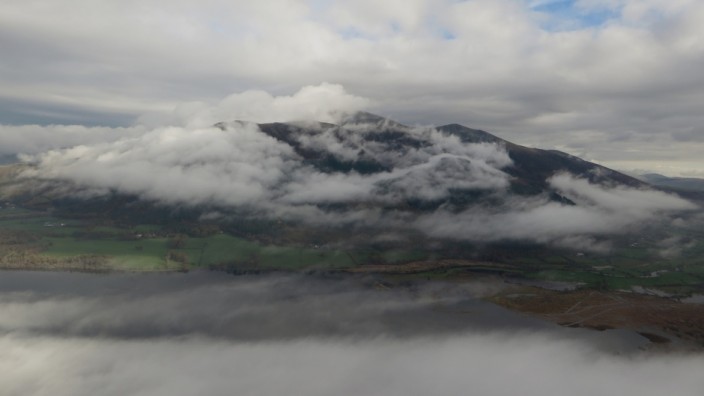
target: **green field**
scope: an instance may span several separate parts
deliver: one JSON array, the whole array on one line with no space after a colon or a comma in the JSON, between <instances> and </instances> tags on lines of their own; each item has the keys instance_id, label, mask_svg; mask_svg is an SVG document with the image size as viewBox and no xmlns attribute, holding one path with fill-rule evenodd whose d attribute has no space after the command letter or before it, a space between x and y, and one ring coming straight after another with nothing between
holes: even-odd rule
<instances>
[{"instance_id":1,"label":"green field","mask_svg":"<svg viewBox=\"0 0 704 396\"><path fill-rule=\"evenodd\" d=\"M19 208L3 208L0 212L0 254L13 254L7 257L48 257L55 261L85 256L99 257L111 269L135 271L168 271L201 268L215 268L229 271L342 269L365 264L393 264L445 258L441 252L418 249L363 247L345 249L291 242L278 245L230 235L212 228L208 236L188 236L153 223L128 226L96 221L58 218L48 213L30 211ZM698 241L679 257L668 259L659 256L653 248L658 240L653 240L635 244L629 242L607 254L589 254L555 250L532 250L511 255L496 268L448 268L429 271L408 276L443 279L461 277L470 272L491 272L498 269L506 276L543 281L571 282L592 288L627 290L637 286L676 292L704 289L704 243ZM23 256L16 256L23 249L28 253Z\"/></svg>"},{"instance_id":2,"label":"green field","mask_svg":"<svg viewBox=\"0 0 704 396\"><path fill-rule=\"evenodd\" d=\"M220 234L205 238L188 238L185 248L177 250L185 252L188 256L190 264L201 267L229 264L245 268L280 269L330 268L342 268L354 265L354 263L348 254L340 250L319 249L308 247L282 246L265 245L224 234Z\"/></svg>"},{"instance_id":3,"label":"green field","mask_svg":"<svg viewBox=\"0 0 704 396\"><path fill-rule=\"evenodd\" d=\"M87 239L83 240L67 237L62 238L52 237L43 240L46 246L44 254L55 257L69 257L84 254L104 256L109 257L111 265L118 269L135 270L169 270L179 267L166 261L167 249L166 238L135 241L129 241L106 239L93 240Z\"/></svg>"},{"instance_id":4,"label":"green field","mask_svg":"<svg viewBox=\"0 0 704 396\"><path fill-rule=\"evenodd\" d=\"M171 246L170 239L158 225L142 225L126 228L112 226L87 224L76 220L66 220L39 213L15 209L0 212L0 230L31 236L23 248L40 249L40 254L50 257L65 258L83 255L94 255L108 257L111 269L153 271L214 267L254 269L282 269L287 270L345 268L355 265L355 259L346 251L306 246L285 246L267 245L221 233L207 237L184 238L183 246ZM404 257L405 252L389 252L389 256ZM144 236L158 233L159 236ZM179 257L180 261L175 261L173 257Z\"/></svg>"}]
</instances>

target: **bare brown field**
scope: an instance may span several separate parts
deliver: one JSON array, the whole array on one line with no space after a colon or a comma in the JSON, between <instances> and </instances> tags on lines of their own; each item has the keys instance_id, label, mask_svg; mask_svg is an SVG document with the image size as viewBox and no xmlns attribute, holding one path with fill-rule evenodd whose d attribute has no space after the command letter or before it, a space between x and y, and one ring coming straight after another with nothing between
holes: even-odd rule
<instances>
[{"instance_id":1,"label":"bare brown field","mask_svg":"<svg viewBox=\"0 0 704 396\"><path fill-rule=\"evenodd\" d=\"M704 304L683 303L674 299L644 295L633 293L587 290L565 291L554 291L530 287L512 288L490 298L491 301L507 308L537 316L564 326L590 328L599 330L614 329L630 329L638 332L655 343L666 343L674 339L692 342L698 345L704 345Z\"/></svg>"}]
</instances>

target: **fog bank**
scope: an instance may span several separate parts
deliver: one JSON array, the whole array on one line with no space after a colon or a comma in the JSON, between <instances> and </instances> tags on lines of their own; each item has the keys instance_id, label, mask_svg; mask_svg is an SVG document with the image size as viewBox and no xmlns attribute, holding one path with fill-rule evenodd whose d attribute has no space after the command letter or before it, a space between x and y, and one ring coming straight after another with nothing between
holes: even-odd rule
<instances>
[{"instance_id":1,"label":"fog bank","mask_svg":"<svg viewBox=\"0 0 704 396\"><path fill-rule=\"evenodd\" d=\"M0 390L7 396L170 395L417 395L585 395L612 394L640 396L670 394L699 395L704 384L702 355L655 354L639 351L645 340L633 333L614 331L598 332L557 327L478 301L477 297L495 292L501 285L488 282L462 284L434 283L417 286L387 288L371 278L326 279L295 276L231 276L209 273L161 275L90 275L86 274L3 272L0 282Z\"/></svg>"},{"instance_id":2,"label":"fog bank","mask_svg":"<svg viewBox=\"0 0 704 396\"><path fill-rule=\"evenodd\" d=\"M153 342L139 341L111 341L99 339L27 338L8 336L0 337L0 347L4 351L0 361L0 386L8 396L69 395L73 396L92 395L271 395L449 395L466 394L489 395L606 395L639 396L673 394L684 396L701 394L704 381L701 375L704 358L679 356L627 358L602 355L594 352L589 345L576 341L556 341L542 334L509 334L495 333L404 340L382 338L362 341L308 339L304 340L252 343L236 343L203 339L164 339Z\"/></svg>"}]
</instances>

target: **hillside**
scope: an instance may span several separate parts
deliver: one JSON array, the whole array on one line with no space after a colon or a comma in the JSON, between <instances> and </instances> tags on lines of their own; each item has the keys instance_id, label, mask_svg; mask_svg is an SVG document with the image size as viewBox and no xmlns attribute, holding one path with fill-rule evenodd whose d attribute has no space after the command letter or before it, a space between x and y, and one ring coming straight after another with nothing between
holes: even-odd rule
<instances>
[{"instance_id":1,"label":"hillside","mask_svg":"<svg viewBox=\"0 0 704 396\"><path fill-rule=\"evenodd\" d=\"M342 120L340 125L323 124L305 125L290 123L259 124L261 131L292 147L307 163L326 173L345 172L355 171L364 174L371 174L391 171L395 164L380 158L384 154L394 153L400 157L410 152L433 144L420 131L426 128L410 127L389 119L367 113L358 113ZM632 177L559 151L530 148L509 142L484 131L473 129L457 124L450 124L433 128L445 135L457 137L463 145L485 144L496 145L505 149L513 163L503 169L511 178L511 191L521 195L534 195L551 191L548 185L548 179L555 174L566 173L600 184L614 184L643 188L646 184ZM358 150L358 156L353 159L345 159L329 149L330 146L305 144L310 136L323 135L337 145L347 144L351 150ZM350 134L355 134L359 141L351 141ZM227 128L226 122L217 125L223 129Z\"/></svg>"}]
</instances>

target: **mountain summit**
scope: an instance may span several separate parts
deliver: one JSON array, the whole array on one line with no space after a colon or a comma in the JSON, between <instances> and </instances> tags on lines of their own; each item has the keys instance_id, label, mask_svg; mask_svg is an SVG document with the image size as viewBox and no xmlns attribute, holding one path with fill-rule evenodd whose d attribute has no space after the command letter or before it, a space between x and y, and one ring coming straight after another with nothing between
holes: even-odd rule
<instances>
[{"instance_id":1,"label":"mountain summit","mask_svg":"<svg viewBox=\"0 0 704 396\"><path fill-rule=\"evenodd\" d=\"M494 145L507 153L511 163L501 169L510 177L510 190L518 195L534 195L549 192L548 180L558 173L568 173L596 184L615 185L642 188L647 185L639 180L624 174L559 151L530 148L507 141L485 131L470 128L457 124L450 124L437 127L413 127L370 113L360 112L343 118L339 125L327 124L271 123L258 125L262 132L288 145L308 163L322 172L329 173L355 171L364 174L371 174L391 171L396 164L390 158L401 158L434 144L429 138L431 131L436 131L444 137L456 137L459 145ZM338 151L341 147L347 149L345 155Z\"/></svg>"}]
</instances>

